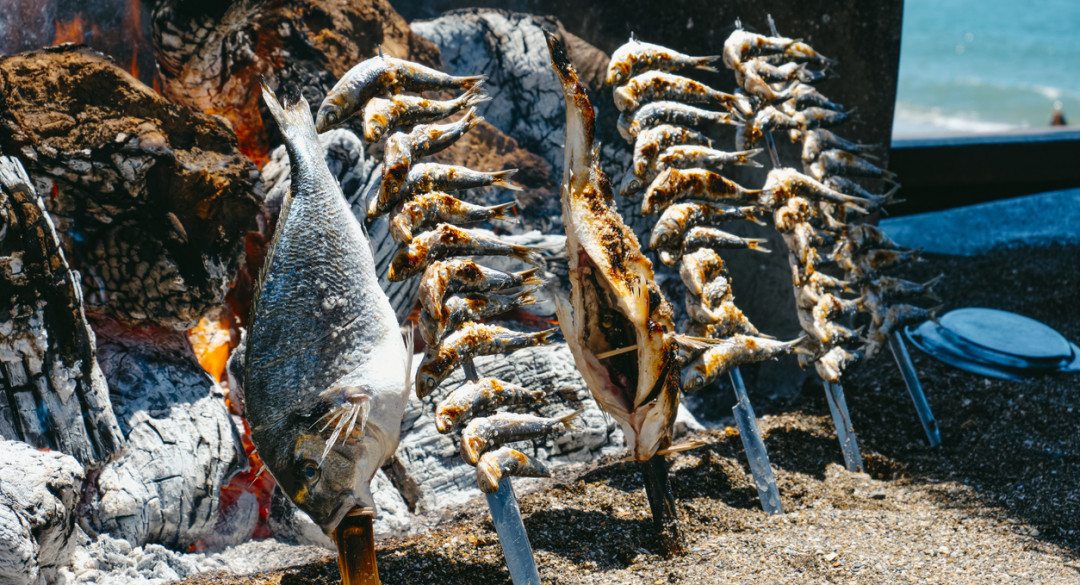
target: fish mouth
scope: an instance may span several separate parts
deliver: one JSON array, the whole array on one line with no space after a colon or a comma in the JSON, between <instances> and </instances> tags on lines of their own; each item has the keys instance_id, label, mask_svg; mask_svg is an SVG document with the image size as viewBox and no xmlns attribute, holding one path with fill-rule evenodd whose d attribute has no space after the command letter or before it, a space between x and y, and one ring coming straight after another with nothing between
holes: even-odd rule
<instances>
[{"instance_id":1,"label":"fish mouth","mask_svg":"<svg viewBox=\"0 0 1080 585\"><path fill-rule=\"evenodd\" d=\"M350 514L353 510L367 510L371 508L366 507L357 499L352 492L343 495L339 504L335 507L326 524L319 526L327 536L333 539L337 528L345 517Z\"/></svg>"}]
</instances>

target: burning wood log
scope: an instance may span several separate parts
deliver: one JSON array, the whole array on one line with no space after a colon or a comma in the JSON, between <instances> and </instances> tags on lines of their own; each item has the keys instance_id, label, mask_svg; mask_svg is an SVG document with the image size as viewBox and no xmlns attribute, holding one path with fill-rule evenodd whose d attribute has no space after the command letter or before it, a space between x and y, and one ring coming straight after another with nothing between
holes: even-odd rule
<instances>
[{"instance_id":1,"label":"burning wood log","mask_svg":"<svg viewBox=\"0 0 1080 585\"><path fill-rule=\"evenodd\" d=\"M221 304L228 281L237 266L244 234L253 227L261 196L256 167L237 150L236 139L223 121L171 104L99 54L83 47L65 46L4 57L0 62L0 149L18 155L41 193L52 193L46 204L64 236L65 249L74 250L72 267L82 271L85 300L91 313L103 313L134 325L154 324L179 329L191 328L204 313Z\"/></svg>"},{"instance_id":2,"label":"burning wood log","mask_svg":"<svg viewBox=\"0 0 1080 585\"><path fill-rule=\"evenodd\" d=\"M5 396L0 402L0 438L19 439L41 449L55 449L71 455L87 466L101 465L119 451L124 442L110 404L105 378L96 360L95 338L84 314L78 274L71 271L49 215L18 160L0 156L0 290L5 291L0 300L5 309L0 310L0 384Z\"/></svg>"},{"instance_id":3,"label":"burning wood log","mask_svg":"<svg viewBox=\"0 0 1080 585\"><path fill-rule=\"evenodd\" d=\"M280 142L275 125L263 126L268 114L259 103L259 83L264 76L270 86L303 88L308 103L319 104L333 84L354 64L381 51L386 54L430 65L438 65L438 51L430 43L413 34L405 22L385 0L317 2L313 0L241 0L227 5L187 0L164 0L157 5L152 16L154 46L159 61L164 95L181 104L209 113L225 116L237 131L242 149L262 165L272 145Z\"/></svg>"}]
</instances>

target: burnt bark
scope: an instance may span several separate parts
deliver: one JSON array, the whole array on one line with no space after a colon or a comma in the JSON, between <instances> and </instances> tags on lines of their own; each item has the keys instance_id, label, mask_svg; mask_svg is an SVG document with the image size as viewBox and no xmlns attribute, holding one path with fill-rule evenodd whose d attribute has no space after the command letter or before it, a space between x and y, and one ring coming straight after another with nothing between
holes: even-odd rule
<instances>
[{"instance_id":1,"label":"burnt bark","mask_svg":"<svg viewBox=\"0 0 1080 585\"><path fill-rule=\"evenodd\" d=\"M280 143L275 125L262 123L270 119L259 97L259 84L263 78L280 94L301 93L315 109L336 81L355 64L378 53L381 46L382 53L432 66L439 64L438 51L430 43L413 34L386 0L349 1L345 0L239 0L228 4L195 0L164 0L154 9L152 19L154 46L160 65L163 92L170 99L204 112L223 115L239 132L242 149L262 164L273 146Z\"/></svg>"},{"instance_id":2,"label":"burnt bark","mask_svg":"<svg viewBox=\"0 0 1080 585\"><path fill-rule=\"evenodd\" d=\"M106 381L96 359L95 338L84 313L78 273L71 271L51 219L18 160L0 156L0 292L0 381L0 438L22 440L39 449L54 449L71 455L85 466L100 466L120 450L124 442L109 399Z\"/></svg>"},{"instance_id":3,"label":"burnt bark","mask_svg":"<svg viewBox=\"0 0 1080 585\"><path fill-rule=\"evenodd\" d=\"M159 325L180 329L192 327L204 313L221 304L230 277L238 265L244 234L253 227L261 198L256 167L238 151L235 136L223 120L171 104L100 54L84 47L69 45L0 58L0 148L19 157L40 193L49 194L45 204L57 225L74 269L82 271L86 308L134 325Z\"/></svg>"}]
</instances>

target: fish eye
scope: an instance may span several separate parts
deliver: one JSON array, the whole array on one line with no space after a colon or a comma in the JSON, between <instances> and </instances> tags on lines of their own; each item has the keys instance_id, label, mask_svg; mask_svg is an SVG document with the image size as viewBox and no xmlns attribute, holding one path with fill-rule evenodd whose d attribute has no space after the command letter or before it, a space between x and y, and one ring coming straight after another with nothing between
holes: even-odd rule
<instances>
[{"instance_id":1,"label":"fish eye","mask_svg":"<svg viewBox=\"0 0 1080 585\"><path fill-rule=\"evenodd\" d=\"M319 465L311 458L305 460L300 469L300 473L303 480L308 483L313 483L317 481L320 475Z\"/></svg>"},{"instance_id":2,"label":"fish eye","mask_svg":"<svg viewBox=\"0 0 1080 585\"><path fill-rule=\"evenodd\" d=\"M614 325L614 319L610 312L605 312L601 314L600 322L600 326L605 329L611 329Z\"/></svg>"},{"instance_id":3,"label":"fish eye","mask_svg":"<svg viewBox=\"0 0 1080 585\"><path fill-rule=\"evenodd\" d=\"M327 113L326 120L331 124L336 124L338 120L338 114L336 110L332 110Z\"/></svg>"}]
</instances>

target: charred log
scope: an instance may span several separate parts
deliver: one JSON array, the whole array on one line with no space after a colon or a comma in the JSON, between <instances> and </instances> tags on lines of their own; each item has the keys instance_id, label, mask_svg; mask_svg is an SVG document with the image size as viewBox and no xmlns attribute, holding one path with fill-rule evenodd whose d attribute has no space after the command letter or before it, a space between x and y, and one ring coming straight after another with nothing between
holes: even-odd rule
<instances>
[{"instance_id":1,"label":"charred log","mask_svg":"<svg viewBox=\"0 0 1080 585\"><path fill-rule=\"evenodd\" d=\"M39 191L53 194L46 203L61 232L74 268L82 271L87 309L135 325L153 324L180 329L190 328L204 313L221 304L227 283L238 262L244 234L252 227L260 204L257 168L238 151L235 136L222 120L171 104L99 54L84 47L66 46L5 57L0 62L0 148L19 156Z\"/></svg>"},{"instance_id":2,"label":"charred log","mask_svg":"<svg viewBox=\"0 0 1080 585\"><path fill-rule=\"evenodd\" d=\"M164 94L178 103L227 118L238 131L241 147L258 162L264 162L271 146L280 143L275 128L270 139L262 121L269 113L260 114L259 83L264 76L272 88L301 89L308 102L317 106L334 83L355 64L381 50L386 54L430 65L438 65L438 51L430 43L413 34L405 22L385 0L317 2L313 0L241 0L230 4L190 0L164 0L155 8L152 18L154 46L159 60Z\"/></svg>"},{"instance_id":3,"label":"charred log","mask_svg":"<svg viewBox=\"0 0 1080 585\"><path fill-rule=\"evenodd\" d=\"M39 449L54 449L71 455L85 466L101 465L121 449L123 438L111 407L106 382L96 359L95 338L84 313L78 274L70 269L49 215L18 160L0 156L0 291L0 389L0 438L22 440Z\"/></svg>"}]
</instances>

